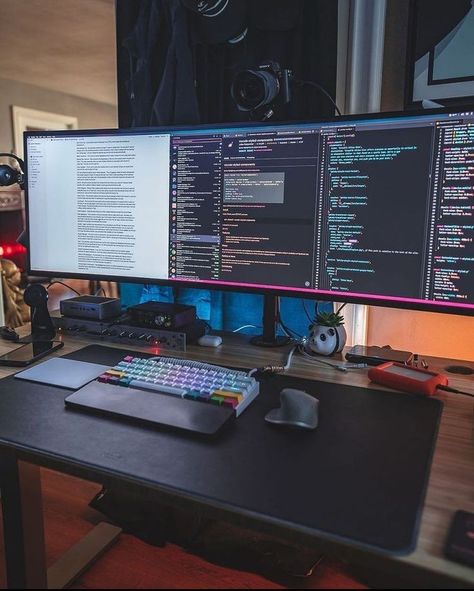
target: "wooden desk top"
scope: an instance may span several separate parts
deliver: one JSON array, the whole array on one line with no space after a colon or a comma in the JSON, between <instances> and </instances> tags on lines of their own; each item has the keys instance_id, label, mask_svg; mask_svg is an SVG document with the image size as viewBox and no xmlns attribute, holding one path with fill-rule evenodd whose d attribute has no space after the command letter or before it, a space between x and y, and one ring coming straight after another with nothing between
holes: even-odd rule
<instances>
[{"instance_id":1,"label":"wooden desk top","mask_svg":"<svg viewBox=\"0 0 474 591\"><path fill-rule=\"evenodd\" d=\"M450 523L455 512L460 509L474 513L474 398L455 394L443 393L437 396L445 404L436 446L416 550L409 555L401 557L384 557L376 556L373 562L387 572L419 573L420 569L431 574L431 580L474 587L474 569L446 559L443 555L443 548ZM186 354L170 353L175 356L184 356L221 365L252 367L256 366L284 364L289 347L271 350L252 347L244 335L229 334L224 336L223 345L215 349L196 346L191 346ZM343 373L295 354L290 370L285 373L305 378L364 387L382 387L370 385L367 375L367 370L359 369ZM448 374L451 386L474 394L474 377ZM65 346L59 352L60 356L72 352L89 344L95 344L99 342L76 338L64 338ZM446 373L444 369L447 365L456 364L455 360L425 357L430 370ZM372 557L369 552L361 558L361 551L352 552L350 548L340 547L337 554L353 559L363 559L370 564ZM0 341L0 354L6 353L18 345L5 341ZM0 378L16 372L18 368L0 367ZM18 332L26 335L29 330L25 327ZM137 351L157 352L138 347ZM463 363L474 368L474 362ZM121 346L103 342L107 346Z\"/></svg>"}]
</instances>

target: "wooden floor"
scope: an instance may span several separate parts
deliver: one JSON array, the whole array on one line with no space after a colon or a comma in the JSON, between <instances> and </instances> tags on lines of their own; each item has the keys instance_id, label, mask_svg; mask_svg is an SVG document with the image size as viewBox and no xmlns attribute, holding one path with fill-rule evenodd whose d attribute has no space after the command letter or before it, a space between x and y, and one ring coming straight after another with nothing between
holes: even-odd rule
<instances>
[{"instance_id":1,"label":"wooden floor","mask_svg":"<svg viewBox=\"0 0 474 591\"><path fill-rule=\"evenodd\" d=\"M324 558L308 578L280 581L272 581L259 575L222 567L195 556L172 544L162 548L149 545L130 535L122 534L116 544L89 569L74 585L74 589L114 589L137 588L145 589L184 588L190 589L203 588L213 589L222 588L275 589L288 588L329 589L366 588L348 575L344 566ZM47 470L42 470L42 481L48 566L104 518L101 514L88 507L88 503L101 488L97 485ZM3 566L0 573L0 585L5 588L5 574ZM3 558L3 544L0 544L0 553Z\"/></svg>"}]
</instances>

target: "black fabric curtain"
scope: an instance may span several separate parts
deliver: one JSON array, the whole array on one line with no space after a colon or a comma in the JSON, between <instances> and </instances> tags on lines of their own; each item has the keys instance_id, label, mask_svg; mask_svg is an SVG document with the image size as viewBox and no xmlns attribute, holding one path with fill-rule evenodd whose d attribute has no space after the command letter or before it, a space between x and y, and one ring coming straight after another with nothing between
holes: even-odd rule
<instances>
[{"instance_id":1,"label":"black fabric curtain","mask_svg":"<svg viewBox=\"0 0 474 591\"><path fill-rule=\"evenodd\" d=\"M220 0L219 5L226 8L219 19L206 19L187 8L197 4L192 0L117 0L117 24L119 123L121 127L141 127L179 124L220 123L249 120L249 114L238 110L231 97L230 89L235 73L244 68L253 68L268 60L278 62L282 68L291 69L295 78L318 83L334 97L336 76L337 2L333 0ZM149 300L171 301L196 306L198 314L216 329L233 330L244 325L252 327L245 332L260 333L262 297L258 295L150 285L145 287L121 284L122 302L127 305ZM272 120L297 120L314 119L334 114L334 106L318 89L308 86L294 89L293 99L289 105L276 107ZM299 334L307 333L308 319L299 299L281 298L282 316L291 319L291 328ZM245 32L243 39L237 43L222 42ZM315 302L307 302L311 309Z\"/></svg>"},{"instance_id":2,"label":"black fabric curtain","mask_svg":"<svg viewBox=\"0 0 474 591\"><path fill-rule=\"evenodd\" d=\"M254 67L268 60L276 61L284 68L291 69L295 78L321 84L334 98L336 85L337 26L338 3L333 0L230 0L227 8L230 12L228 22L216 21L217 32L212 30L214 23L208 18L205 23L207 29L203 31L203 17L185 7L186 0L117 0L118 99L120 127L229 122L250 120L248 113L239 111L234 104L230 92L231 83L236 72L244 68ZM273 120L295 120L314 119L334 114L334 106L317 88L309 86L293 88L293 99L289 105L276 108ZM212 42L215 37L224 36L226 25L230 30L247 30L244 38L238 43Z\"/></svg>"}]
</instances>

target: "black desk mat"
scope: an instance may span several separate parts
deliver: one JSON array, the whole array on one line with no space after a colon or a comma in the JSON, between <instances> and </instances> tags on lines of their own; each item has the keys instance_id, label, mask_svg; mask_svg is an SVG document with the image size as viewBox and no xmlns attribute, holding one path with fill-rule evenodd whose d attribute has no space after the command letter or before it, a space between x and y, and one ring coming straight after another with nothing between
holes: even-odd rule
<instances>
[{"instance_id":1,"label":"black desk mat","mask_svg":"<svg viewBox=\"0 0 474 591\"><path fill-rule=\"evenodd\" d=\"M10 445L119 475L156 487L162 487L235 513L258 518L301 533L345 541L391 554L406 554L415 547L419 524L442 407L441 401L416 396L282 376L273 376L262 380L260 395L222 436L211 442L66 410L63 401L69 391L41 384L31 384L9 377L0 381L0 445ZM278 405L280 389L289 386L302 389L319 398L320 422L316 431L308 432L278 429L264 422L265 413ZM113 365L125 355L126 351L93 344L71 354L68 358Z\"/></svg>"}]
</instances>

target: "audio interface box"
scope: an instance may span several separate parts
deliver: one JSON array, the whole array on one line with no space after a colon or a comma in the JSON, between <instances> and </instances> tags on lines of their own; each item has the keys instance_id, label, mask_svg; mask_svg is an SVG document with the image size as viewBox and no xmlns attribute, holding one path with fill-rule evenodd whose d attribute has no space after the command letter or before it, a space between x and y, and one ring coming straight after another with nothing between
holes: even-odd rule
<instances>
[{"instance_id":1,"label":"audio interface box","mask_svg":"<svg viewBox=\"0 0 474 591\"><path fill-rule=\"evenodd\" d=\"M149 347L179 351L186 351L186 346L195 343L206 331L205 323L199 320L177 330L170 330L157 328L139 327L126 323L105 322L94 320L51 315L53 323L60 333L89 340L95 340L118 343L125 345Z\"/></svg>"},{"instance_id":2,"label":"audio interface box","mask_svg":"<svg viewBox=\"0 0 474 591\"><path fill-rule=\"evenodd\" d=\"M192 324L196 321L196 308L192 306L178 304L153 301L149 301L127 308L130 323L142 327L176 329Z\"/></svg>"}]
</instances>

